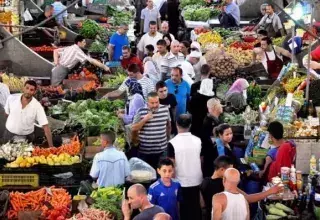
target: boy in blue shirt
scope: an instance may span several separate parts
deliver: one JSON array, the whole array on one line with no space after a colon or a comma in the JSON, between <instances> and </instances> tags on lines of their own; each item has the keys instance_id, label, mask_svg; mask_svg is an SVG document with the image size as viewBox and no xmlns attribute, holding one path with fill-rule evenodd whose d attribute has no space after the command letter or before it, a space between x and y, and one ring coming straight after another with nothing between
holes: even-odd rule
<instances>
[{"instance_id":1,"label":"boy in blue shirt","mask_svg":"<svg viewBox=\"0 0 320 220\"><path fill-rule=\"evenodd\" d=\"M167 213L172 217L172 220L179 220L179 203L181 200L181 184L171 179L174 172L174 166L173 162L169 159L164 159L159 162L157 171L161 178L151 185L149 189L148 196L149 200L152 204L161 206L165 211Z\"/></svg>"}]
</instances>

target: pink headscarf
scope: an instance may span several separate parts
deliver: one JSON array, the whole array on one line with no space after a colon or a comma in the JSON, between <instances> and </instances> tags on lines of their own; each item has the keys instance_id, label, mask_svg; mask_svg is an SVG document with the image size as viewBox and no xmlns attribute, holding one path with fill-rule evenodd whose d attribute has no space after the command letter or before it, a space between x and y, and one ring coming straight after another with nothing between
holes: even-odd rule
<instances>
[{"instance_id":1,"label":"pink headscarf","mask_svg":"<svg viewBox=\"0 0 320 220\"><path fill-rule=\"evenodd\" d=\"M236 93L241 93L249 87L249 84L246 79L240 78L241 79L237 79L232 85L228 91L227 94Z\"/></svg>"}]
</instances>

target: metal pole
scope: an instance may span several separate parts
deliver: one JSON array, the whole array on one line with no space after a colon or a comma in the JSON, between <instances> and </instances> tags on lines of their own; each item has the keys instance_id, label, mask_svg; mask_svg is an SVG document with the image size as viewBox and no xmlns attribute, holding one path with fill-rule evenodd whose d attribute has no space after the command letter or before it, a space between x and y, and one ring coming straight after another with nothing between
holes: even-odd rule
<instances>
[{"instance_id":1,"label":"metal pole","mask_svg":"<svg viewBox=\"0 0 320 220\"><path fill-rule=\"evenodd\" d=\"M306 99L308 102L309 98L309 94L310 80L310 69L311 55L311 51L312 43L309 44L308 53L307 68L308 68L307 71L307 77L306 94ZM312 28L313 23L313 19L314 13L315 2L312 2L311 5L311 18L310 25Z\"/></svg>"},{"instance_id":2,"label":"metal pole","mask_svg":"<svg viewBox=\"0 0 320 220\"><path fill-rule=\"evenodd\" d=\"M292 27L292 31L291 42L292 46L291 44L292 48L291 47L292 60L292 64L295 63L295 55L294 50L295 46L294 48L295 42L294 40L295 36L295 22ZM293 10L296 5L296 0L293 0L292 10L293 12Z\"/></svg>"}]
</instances>

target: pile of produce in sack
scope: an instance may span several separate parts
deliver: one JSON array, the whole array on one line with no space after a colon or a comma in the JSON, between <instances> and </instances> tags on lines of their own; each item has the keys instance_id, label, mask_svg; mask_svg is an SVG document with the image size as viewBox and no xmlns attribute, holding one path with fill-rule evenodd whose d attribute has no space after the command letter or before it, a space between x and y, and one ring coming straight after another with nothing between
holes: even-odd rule
<instances>
[{"instance_id":1,"label":"pile of produce in sack","mask_svg":"<svg viewBox=\"0 0 320 220\"><path fill-rule=\"evenodd\" d=\"M130 170L131 172L129 177L128 178L129 181L138 183L152 181L156 179L156 172L149 164L138 158L134 158L136 157L129 159Z\"/></svg>"},{"instance_id":2,"label":"pile of produce in sack","mask_svg":"<svg viewBox=\"0 0 320 220\"><path fill-rule=\"evenodd\" d=\"M207 61L207 63L210 67L212 76L221 77L225 77L230 76L235 74L235 71L239 66L236 60L231 56L226 53L221 49L220 48L216 48L209 51L205 54L205 57Z\"/></svg>"}]
</instances>

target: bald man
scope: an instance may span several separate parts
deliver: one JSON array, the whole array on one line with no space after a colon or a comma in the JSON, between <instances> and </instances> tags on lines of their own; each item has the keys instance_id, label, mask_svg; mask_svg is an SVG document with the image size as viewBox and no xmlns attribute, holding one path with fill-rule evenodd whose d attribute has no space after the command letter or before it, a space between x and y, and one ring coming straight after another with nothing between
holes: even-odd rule
<instances>
[{"instance_id":1,"label":"bald man","mask_svg":"<svg viewBox=\"0 0 320 220\"><path fill-rule=\"evenodd\" d=\"M124 216L124 220L129 220L131 219L132 209L138 209L140 210L140 214L133 218L133 220L148 220L152 219L159 213L163 213L164 211L162 208L156 205L152 205L149 201L147 197L147 192L144 186L140 184L136 184L131 186L128 190L127 194L128 196L128 200L124 200L122 204L122 211Z\"/></svg>"},{"instance_id":2,"label":"bald man","mask_svg":"<svg viewBox=\"0 0 320 220\"><path fill-rule=\"evenodd\" d=\"M169 214L165 213L160 213L156 214L156 216L152 219L155 220L172 220L171 216Z\"/></svg>"},{"instance_id":3,"label":"bald man","mask_svg":"<svg viewBox=\"0 0 320 220\"><path fill-rule=\"evenodd\" d=\"M174 40L175 40L175 38L173 34L169 33L169 23L167 21L163 21L161 24L161 28L160 31L163 35L170 34L171 39Z\"/></svg>"},{"instance_id":4,"label":"bald man","mask_svg":"<svg viewBox=\"0 0 320 220\"><path fill-rule=\"evenodd\" d=\"M217 220L235 220L233 219L242 220L250 220L250 214L248 204L245 198L238 190L237 186L240 181L240 175L239 171L234 168L228 168L224 174L223 183L225 191L221 193L214 195L212 203L213 207L212 214L212 219Z\"/></svg>"},{"instance_id":5,"label":"bald man","mask_svg":"<svg viewBox=\"0 0 320 220\"><path fill-rule=\"evenodd\" d=\"M176 67L181 66L182 62L185 60L184 56L180 51L180 42L176 40L174 40L171 42L170 51L166 57L164 57L163 61L161 64L161 68L162 79L165 80L169 79L171 75L171 72L172 68Z\"/></svg>"}]
</instances>

